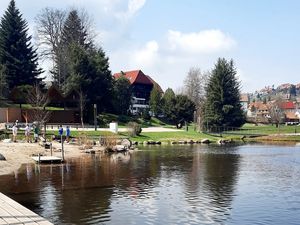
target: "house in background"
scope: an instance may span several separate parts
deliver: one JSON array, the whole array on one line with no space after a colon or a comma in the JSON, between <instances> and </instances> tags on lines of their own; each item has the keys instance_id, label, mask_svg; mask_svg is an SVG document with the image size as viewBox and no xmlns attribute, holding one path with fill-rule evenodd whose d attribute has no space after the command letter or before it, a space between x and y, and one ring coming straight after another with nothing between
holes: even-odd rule
<instances>
[{"instance_id":1,"label":"house in background","mask_svg":"<svg viewBox=\"0 0 300 225\"><path fill-rule=\"evenodd\" d=\"M121 71L120 73L116 73L112 76L116 79L117 79L123 76L129 80L131 84L132 88L132 103L130 107L130 112L133 114L137 114L142 111L149 108L149 104L150 94L154 86L157 86L160 91L163 92L161 88L150 76L146 75L140 70L135 70L131 71L127 71L125 72Z\"/></svg>"},{"instance_id":2,"label":"house in background","mask_svg":"<svg viewBox=\"0 0 300 225\"><path fill-rule=\"evenodd\" d=\"M240 103L242 107L242 110L245 112L247 112L249 103L250 103L249 99L249 95L247 94L241 94L240 99Z\"/></svg>"}]
</instances>

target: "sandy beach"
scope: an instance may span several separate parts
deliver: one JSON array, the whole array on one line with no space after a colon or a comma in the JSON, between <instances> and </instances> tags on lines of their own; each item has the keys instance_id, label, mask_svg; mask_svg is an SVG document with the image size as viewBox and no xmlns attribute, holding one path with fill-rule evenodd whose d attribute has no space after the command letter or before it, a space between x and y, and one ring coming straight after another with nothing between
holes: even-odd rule
<instances>
[{"instance_id":1,"label":"sandy beach","mask_svg":"<svg viewBox=\"0 0 300 225\"><path fill-rule=\"evenodd\" d=\"M44 155L50 155L50 150L43 147L37 143L26 143L22 142L12 143L8 143L0 142L0 152L6 159L6 161L0 161L0 175L8 174L16 172L22 164L29 163L35 163L31 157L32 155L36 155L40 153ZM64 144L65 158L66 159L74 157L78 157L83 154L87 154L80 150L78 145L72 144ZM61 152L57 151L57 150L61 149L61 144L57 142L53 142L53 155L56 156L61 157Z\"/></svg>"}]
</instances>

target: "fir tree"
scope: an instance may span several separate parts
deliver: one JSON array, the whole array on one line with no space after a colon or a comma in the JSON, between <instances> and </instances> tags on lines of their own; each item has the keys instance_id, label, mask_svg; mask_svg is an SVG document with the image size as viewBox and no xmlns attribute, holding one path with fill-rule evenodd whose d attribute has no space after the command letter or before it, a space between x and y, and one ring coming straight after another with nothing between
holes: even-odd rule
<instances>
[{"instance_id":1,"label":"fir tree","mask_svg":"<svg viewBox=\"0 0 300 225\"><path fill-rule=\"evenodd\" d=\"M7 10L1 20L0 29L0 64L5 65L6 80L11 91L13 87L27 84L32 85L38 83L42 80L37 77L42 73L41 69L38 69L38 57L36 51L31 44L31 36L27 35L28 27L27 23L22 17L22 15L15 5L15 1L11 0Z\"/></svg>"},{"instance_id":2,"label":"fir tree","mask_svg":"<svg viewBox=\"0 0 300 225\"><path fill-rule=\"evenodd\" d=\"M155 84L150 94L150 98L149 102L150 108L152 112L155 115L153 116L157 116L162 110L161 109L161 104L162 94L158 88Z\"/></svg>"},{"instance_id":3,"label":"fir tree","mask_svg":"<svg viewBox=\"0 0 300 225\"><path fill-rule=\"evenodd\" d=\"M70 68L69 64L73 60L69 58L75 46L79 47L86 51L91 50L92 52L92 44L87 41L87 33L86 29L83 25L83 21L80 18L77 10L71 10L68 15L66 19L62 30L61 39L58 45L60 50L58 54L56 55L54 72L52 70L54 81L64 92L67 92L65 88L72 73L72 68Z\"/></svg>"},{"instance_id":4,"label":"fir tree","mask_svg":"<svg viewBox=\"0 0 300 225\"><path fill-rule=\"evenodd\" d=\"M87 32L84 26L83 25L82 21L79 16L77 10L71 10L69 13L64 25L62 32L62 44L64 45L77 44L84 47L88 46L87 40L86 42L87 36Z\"/></svg>"},{"instance_id":5,"label":"fir tree","mask_svg":"<svg viewBox=\"0 0 300 225\"><path fill-rule=\"evenodd\" d=\"M89 50L91 59L91 64L94 72L92 73L90 79L92 84L89 86L88 93L92 102L97 104L99 112L109 110L112 106L111 100L113 93L113 81L111 72L109 68L109 59L106 55L102 48L97 49L99 50Z\"/></svg>"},{"instance_id":6,"label":"fir tree","mask_svg":"<svg viewBox=\"0 0 300 225\"><path fill-rule=\"evenodd\" d=\"M130 106L131 102L132 89L131 86L130 82L126 77L122 76L116 80L114 86L114 104L115 112L116 112L120 114L127 114L127 112Z\"/></svg>"},{"instance_id":7,"label":"fir tree","mask_svg":"<svg viewBox=\"0 0 300 225\"><path fill-rule=\"evenodd\" d=\"M216 64L214 69L213 69L206 88L206 103L205 101L203 116L204 114L203 123L206 129L212 128L225 127L239 127L243 125L245 121L245 117L241 108L240 99L240 84L236 77L236 70L232 60L228 62L223 58L219 58Z\"/></svg>"}]
</instances>

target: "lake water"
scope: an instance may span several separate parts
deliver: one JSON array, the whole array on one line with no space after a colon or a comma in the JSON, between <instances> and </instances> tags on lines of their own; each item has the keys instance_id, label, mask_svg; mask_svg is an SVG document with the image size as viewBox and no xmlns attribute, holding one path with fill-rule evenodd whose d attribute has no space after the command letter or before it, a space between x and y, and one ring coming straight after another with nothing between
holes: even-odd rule
<instances>
[{"instance_id":1,"label":"lake water","mask_svg":"<svg viewBox=\"0 0 300 225\"><path fill-rule=\"evenodd\" d=\"M72 159L63 165L38 165L32 164L24 165L16 175L0 176L0 191L6 194L30 209L56 224L175 224L300 224L300 146L250 145L224 147L195 145L195 146L146 147L138 151L126 154L102 155L87 155L79 159Z\"/></svg>"}]
</instances>

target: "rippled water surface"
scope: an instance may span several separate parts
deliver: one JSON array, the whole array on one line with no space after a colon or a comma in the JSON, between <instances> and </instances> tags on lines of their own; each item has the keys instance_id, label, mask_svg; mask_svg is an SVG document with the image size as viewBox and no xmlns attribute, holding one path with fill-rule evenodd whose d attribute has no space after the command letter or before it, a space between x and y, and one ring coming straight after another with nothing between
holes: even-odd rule
<instances>
[{"instance_id":1,"label":"rippled water surface","mask_svg":"<svg viewBox=\"0 0 300 225\"><path fill-rule=\"evenodd\" d=\"M56 224L177 224L300 224L300 146L243 145L231 147L197 146L174 146L145 148L131 153L110 155L87 155L78 159L73 159L62 165L44 165L40 166L33 164L24 165L18 174L0 176L0 190L22 204Z\"/></svg>"}]
</instances>

